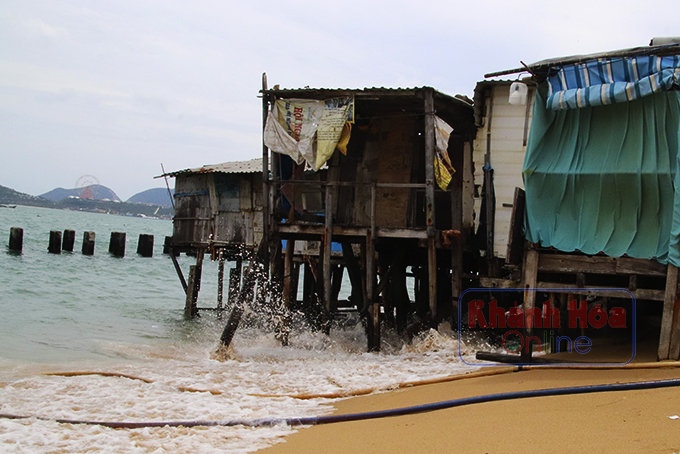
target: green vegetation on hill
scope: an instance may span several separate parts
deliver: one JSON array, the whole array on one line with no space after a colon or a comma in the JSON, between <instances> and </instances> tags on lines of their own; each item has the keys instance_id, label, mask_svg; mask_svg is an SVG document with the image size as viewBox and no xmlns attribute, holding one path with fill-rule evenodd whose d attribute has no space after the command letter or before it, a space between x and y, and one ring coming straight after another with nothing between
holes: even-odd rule
<instances>
[{"instance_id":1,"label":"green vegetation on hill","mask_svg":"<svg viewBox=\"0 0 680 454\"><path fill-rule=\"evenodd\" d=\"M156 205L98 200L83 199L75 198L68 198L55 202L41 197L37 197L22 193L0 185L0 204L11 205L23 205L72 210L105 213L121 215L157 217L169 219L174 215L173 209Z\"/></svg>"}]
</instances>

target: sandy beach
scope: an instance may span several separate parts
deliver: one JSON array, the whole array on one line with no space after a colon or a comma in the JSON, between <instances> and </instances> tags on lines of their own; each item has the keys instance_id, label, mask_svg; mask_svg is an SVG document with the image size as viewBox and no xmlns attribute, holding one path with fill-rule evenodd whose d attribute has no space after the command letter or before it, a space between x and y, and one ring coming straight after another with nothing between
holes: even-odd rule
<instances>
[{"instance_id":1,"label":"sandy beach","mask_svg":"<svg viewBox=\"0 0 680 454\"><path fill-rule=\"evenodd\" d=\"M620 391L565 396L535 397L508 401L490 402L411 415L323 425L303 429L285 438L284 442L258 452L264 454L305 453L430 453L449 452L472 453L536 453L557 452L580 453L680 453L680 419L669 418L680 414L680 387L659 389ZM616 383L636 382L680 378L680 363L654 363L652 350L640 352L632 366L603 369L535 368L526 371L503 365L505 373L413 387L341 400L335 403L335 414L346 414L412 406L467 397L516 391ZM496 367L483 369L499 371Z\"/></svg>"}]
</instances>

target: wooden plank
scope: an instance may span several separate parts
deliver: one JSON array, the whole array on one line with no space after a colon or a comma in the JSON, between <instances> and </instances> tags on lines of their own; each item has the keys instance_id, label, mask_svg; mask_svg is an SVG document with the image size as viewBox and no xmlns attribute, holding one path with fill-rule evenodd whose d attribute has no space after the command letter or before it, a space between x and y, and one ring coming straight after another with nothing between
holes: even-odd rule
<instances>
[{"instance_id":1,"label":"wooden plank","mask_svg":"<svg viewBox=\"0 0 680 454\"><path fill-rule=\"evenodd\" d=\"M414 229L384 228L376 227L374 235L378 238L398 238L427 239L427 232L423 229ZM276 226L276 231L284 236L289 235L314 235L319 236L323 235L324 226L319 225L287 224L280 224ZM344 236L365 237L370 228L362 227L347 227L334 225L332 231L333 235Z\"/></svg>"},{"instance_id":2,"label":"wooden plank","mask_svg":"<svg viewBox=\"0 0 680 454\"><path fill-rule=\"evenodd\" d=\"M541 254L538 270L544 272L573 273L585 272L585 273L608 274L616 274L616 259L611 257L552 254Z\"/></svg>"},{"instance_id":3,"label":"wooden plank","mask_svg":"<svg viewBox=\"0 0 680 454\"><path fill-rule=\"evenodd\" d=\"M547 272L570 273L579 273L577 272L600 274L618 274L660 276L666 276L666 267L653 260L619 257L597 256L578 255L556 254L541 254L541 259L539 265L539 271Z\"/></svg>"},{"instance_id":4,"label":"wooden plank","mask_svg":"<svg viewBox=\"0 0 680 454\"><path fill-rule=\"evenodd\" d=\"M507 245L506 260L506 264L520 265L523 254L524 239L523 226L524 228L525 205L525 192L522 188L516 187L515 190Z\"/></svg>"},{"instance_id":5,"label":"wooden plank","mask_svg":"<svg viewBox=\"0 0 680 454\"><path fill-rule=\"evenodd\" d=\"M542 281L537 283L536 289L550 289L558 293L560 289L564 289L566 294L567 292L580 295L590 295L595 294L599 296L605 296L619 298L625 298L629 297L629 293L616 289L609 289L599 286L587 286L579 287L575 284L570 284L554 282L546 282ZM645 300L660 301L664 300L664 290L642 289L628 290L637 299Z\"/></svg>"},{"instance_id":6,"label":"wooden plank","mask_svg":"<svg viewBox=\"0 0 680 454\"><path fill-rule=\"evenodd\" d=\"M616 259L616 272L619 274L623 274L657 276L666 276L667 272L667 266L653 260L621 257Z\"/></svg>"},{"instance_id":7,"label":"wooden plank","mask_svg":"<svg viewBox=\"0 0 680 454\"><path fill-rule=\"evenodd\" d=\"M663 301L664 301L663 307L661 327L658 350L658 360L664 360L669 359L670 352L671 336L673 321L673 311L677 294L677 288L678 268L669 264L667 270L666 284Z\"/></svg>"}]
</instances>

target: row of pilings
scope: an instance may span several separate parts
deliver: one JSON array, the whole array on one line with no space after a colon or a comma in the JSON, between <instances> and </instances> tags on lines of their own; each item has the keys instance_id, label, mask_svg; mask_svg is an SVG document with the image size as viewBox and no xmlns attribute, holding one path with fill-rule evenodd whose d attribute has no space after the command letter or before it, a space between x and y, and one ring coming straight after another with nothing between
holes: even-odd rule
<instances>
[{"instance_id":1,"label":"row of pilings","mask_svg":"<svg viewBox=\"0 0 680 454\"><path fill-rule=\"evenodd\" d=\"M51 230L49 236L48 253L59 254L63 251L69 252L73 252L76 231L68 229L63 231ZM111 232L109 244L109 253L116 257L124 257L126 245L126 232ZM153 257L154 236L149 234L140 234L137 249L137 253L143 257ZM23 229L18 227L11 227L10 232L8 248L10 252L21 253L23 248ZM83 235L82 247L81 251L83 255L94 255L95 243L95 232L90 231L86 231Z\"/></svg>"}]
</instances>

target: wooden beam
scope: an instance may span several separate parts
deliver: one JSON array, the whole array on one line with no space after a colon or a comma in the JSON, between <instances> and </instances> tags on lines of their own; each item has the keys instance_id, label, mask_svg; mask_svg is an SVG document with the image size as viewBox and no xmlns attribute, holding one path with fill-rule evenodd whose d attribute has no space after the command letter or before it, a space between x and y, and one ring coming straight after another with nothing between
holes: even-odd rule
<instances>
[{"instance_id":1,"label":"wooden beam","mask_svg":"<svg viewBox=\"0 0 680 454\"><path fill-rule=\"evenodd\" d=\"M620 257L556 254L542 253L538 270L542 272L573 273L613 274L618 274L658 276L666 276L666 267L652 260Z\"/></svg>"},{"instance_id":2,"label":"wooden beam","mask_svg":"<svg viewBox=\"0 0 680 454\"><path fill-rule=\"evenodd\" d=\"M609 289L598 286L592 286L588 285L580 287L575 284L568 283L546 282L541 281L537 283L536 288L541 289L550 289L558 293L563 289L567 292L580 295L590 295L595 294L599 296L605 296L619 298L626 298L630 296L628 292L624 292L625 288L621 290L613 288ZM660 301L664 300L664 290L642 289L628 290L637 299Z\"/></svg>"}]
</instances>

